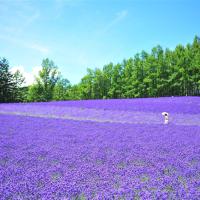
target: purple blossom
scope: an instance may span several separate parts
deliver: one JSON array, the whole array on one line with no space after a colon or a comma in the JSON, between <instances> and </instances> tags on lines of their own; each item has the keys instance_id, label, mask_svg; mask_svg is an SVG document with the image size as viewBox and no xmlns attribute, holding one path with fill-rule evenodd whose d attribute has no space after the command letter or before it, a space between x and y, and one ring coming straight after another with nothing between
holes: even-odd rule
<instances>
[{"instance_id":1,"label":"purple blossom","mask_svg":"<svg viewBox=\"0 0 200 200\"><path fill-rule=\"evenodd\" d=\"M39 199L43 200L50 199L163 199L200 199L200 193L200 97L175 97L171 98L116 100L96 100L41 103L11 104L0 104L0 199ZM168 111L172 119L168 125L163 125L162 111Z\"/></svg>"}]
</instances>

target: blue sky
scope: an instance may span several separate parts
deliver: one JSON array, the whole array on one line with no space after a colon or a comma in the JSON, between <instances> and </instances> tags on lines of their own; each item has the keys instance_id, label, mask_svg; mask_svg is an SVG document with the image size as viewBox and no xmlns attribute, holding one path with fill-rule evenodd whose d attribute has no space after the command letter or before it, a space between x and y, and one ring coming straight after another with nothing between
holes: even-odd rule
<instances>
[{"instance_id":1,"label":"blue sky","mask_svg":"<svg viewBox=\"0 0 200 200\"><path fill-rule=\"evenodd\" d=\"M199 24L200 14L200 0L188 0L43 0L39 1L33 0L0 0L0 57L6 57L9 61L11 67L20 68L28 79L32 80L31 76L35 73L41 64L43 58L47 57L53 60L63 75L73 83L78 83L85 73L87 67L93 68L98 67L102 68L106 64L110 62L119 63L125 58L131 57L142 50L150 51L152 47L158 44L164 47L168 47L172 49L179 43L186 44L192 41L195 35L200 35L200 28Z\"/></svg>"}]
</instances>

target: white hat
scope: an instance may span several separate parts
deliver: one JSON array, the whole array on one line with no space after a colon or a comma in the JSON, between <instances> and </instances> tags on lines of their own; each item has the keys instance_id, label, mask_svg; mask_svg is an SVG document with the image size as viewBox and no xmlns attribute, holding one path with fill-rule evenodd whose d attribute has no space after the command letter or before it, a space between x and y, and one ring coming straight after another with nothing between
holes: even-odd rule
<instances>
[{"instance_id":1,"label":"white hat","mask_svg":"<svg viewBox=\"0 0 200 200\"><path fill-rule=\"evenodd\" d=\"M162 112L163 117L164 116L168 116L170 114L166 112Z\"/></svg>"}]
</instances>

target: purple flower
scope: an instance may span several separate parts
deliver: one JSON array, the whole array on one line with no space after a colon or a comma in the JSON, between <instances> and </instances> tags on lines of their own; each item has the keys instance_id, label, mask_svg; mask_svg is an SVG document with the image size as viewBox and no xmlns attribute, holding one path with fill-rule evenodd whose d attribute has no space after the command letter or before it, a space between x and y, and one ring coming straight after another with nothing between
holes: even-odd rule
<instances>
[{"instance_id":1,"label":"purple flower","mask_svg":"<svg viewBox=\"0 0 200 200\"><path fill-rule=\"evenodd\" d=\"M43 200L50 199L135 199L200 199L200 193L200 114L199 97L176 97L174 98L161 98L114 100L97 100L38 103L0 104L0 199L39 199ZM161 114L164 110L169 112L171 121L168 125L163 125L163 119Z\"/></svg>"}]
</instances>

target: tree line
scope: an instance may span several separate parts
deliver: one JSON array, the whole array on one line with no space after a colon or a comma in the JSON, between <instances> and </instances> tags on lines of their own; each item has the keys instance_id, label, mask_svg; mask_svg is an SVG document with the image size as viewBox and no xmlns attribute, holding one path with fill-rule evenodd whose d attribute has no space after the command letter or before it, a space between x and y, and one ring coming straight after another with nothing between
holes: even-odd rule
<instances>
[{"instance_id":1,"label":"tree line","mask_svg":"<svg viewBox=\"0 0 200 200\"><path fill-rule=\"evenodd\" d=\"M71 85L68 79L64 78L53 61L47 58L42 61L42 68L35 80L34 84L27 87L23 87L24 78L19 71L13 74L9 70L9 66L8 61L4 58L0 59L0 102L38 101L66 100L75 99L98 99L121 98L153 97L199 95L200 93L200 38L196 35L192 43L193 44L182 45L178 44L174 50L164 49L159 45L153 48L150 53L143 51L128 59L124 59L121 63L114 64L110 63L100 68L96 68L94 69L88 68L86 74L77 85Z\"/></svg>"}]
</instances>

